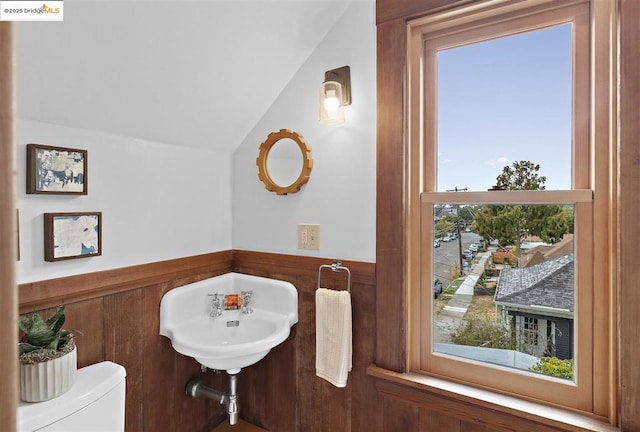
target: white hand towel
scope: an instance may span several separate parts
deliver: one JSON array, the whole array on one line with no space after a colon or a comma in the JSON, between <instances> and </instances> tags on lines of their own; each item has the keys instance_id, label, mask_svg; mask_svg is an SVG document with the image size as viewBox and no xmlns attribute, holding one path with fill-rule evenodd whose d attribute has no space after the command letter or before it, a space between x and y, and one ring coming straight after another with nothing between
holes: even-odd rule
<instances>
[{"instance_id":1,"label":"white hand towel","mask_svg":"<svg viewBox=\"0 0 640 432\"><path fill-rule=\"evenodd\" d=\"M323 288L318 288L316 293L316 375L328 381L337 387L346 387L348 373L352 368L352 317L350 293L346 291L337 291Z\"/></svg>"}]
</instances>

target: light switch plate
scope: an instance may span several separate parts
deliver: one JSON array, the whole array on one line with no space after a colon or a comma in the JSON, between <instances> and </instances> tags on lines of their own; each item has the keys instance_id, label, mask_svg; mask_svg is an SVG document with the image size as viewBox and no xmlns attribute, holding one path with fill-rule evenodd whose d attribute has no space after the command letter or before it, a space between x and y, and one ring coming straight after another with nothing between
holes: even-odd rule
<instances>
[{"instance_id":1,"label":"light switch plate","mask_svg":"<svg viewBox=\"0 0 640 432\"><path fill-rule=\"evenodd\" d=\"M319 250L319 241L320 225L316 224L298 224L298 249Z\"/></svg>"}]
</instances>

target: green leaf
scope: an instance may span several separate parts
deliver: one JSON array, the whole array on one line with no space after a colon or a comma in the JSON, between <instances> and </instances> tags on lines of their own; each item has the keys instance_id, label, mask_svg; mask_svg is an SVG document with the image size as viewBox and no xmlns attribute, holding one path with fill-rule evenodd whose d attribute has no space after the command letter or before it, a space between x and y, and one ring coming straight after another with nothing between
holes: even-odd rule
<instances>
[{"instance_id":1,"label":"green leaf","mask_svg":"<svg viewBox=\"0 0 640 432\"><path fill-rule=\"evenodd\" d=\"M19 350L18 351L19 355L25 354L35 350L40 349L40 347L39 346L35 346L31 344L27 343L19 343L18 346Z\"/></svg>"},{"instance_id":2,"label":"green leaf","mask_svg":"<svg viewBox=\"0 0 640 432\"><path fill-rule=\"evenodd\" d=\"M58 348L60 339L60 335L56 335L56 337L44 348L49 349L56 351Z\"/></svg>"},{"instance_id":3,"label":"green leaf","mask_svg":"<svg viewBox=\"0 0 640 432\"><path fill-rule=\"evenodd\" d=\"M24 316L20 316L18 322L19 327L24 333L28 333L29 332L31 328L33 323L31 318Z\"/></svg>"},{"instance_id":4,"label":"green leaf","mask_svg":"<svg viewBox=\"0 0 640 432\"><path fill-rule=\"evenodd\" d=\"M61 306L58 310L55 315L50 318L46 321L49 326L54 333L57 333L62 327L65 321L65 306Z\"/></svg>"}]
</instances>

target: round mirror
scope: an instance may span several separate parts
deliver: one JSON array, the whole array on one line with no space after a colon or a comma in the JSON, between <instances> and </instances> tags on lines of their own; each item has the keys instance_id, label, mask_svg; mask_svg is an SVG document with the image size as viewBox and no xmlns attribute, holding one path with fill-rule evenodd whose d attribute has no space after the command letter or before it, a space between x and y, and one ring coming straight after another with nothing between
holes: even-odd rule
<instances>
[{"instance_id":1,"label":"round mirror","mask_svg":"<svg viewBox=\"0 0 640 432\"><path fill-rule=\"evenodd\" d=\"M304 184L308 182L313 163L310 153L311 149L300 134L286 129L282 129L277 132L270 133L267 138L261 145L257 162L259 179L264 183L267 190L275 192L279 195L284 195L297 192Z\"/></svg>"},{"instance_id":2,"label":"round mirror","mask_svg":"<svg viewBox=\"0 0 640 432\"><path fill-rule=\"evenodd\" d=\"M275 184L283 186L293 184L297 179L300 173L303 161L302 153L297 143L293 140L289 138L282 138L273 145L269 152L267 160L267 168L269 175Z\"/></svg>"}]
</instances>

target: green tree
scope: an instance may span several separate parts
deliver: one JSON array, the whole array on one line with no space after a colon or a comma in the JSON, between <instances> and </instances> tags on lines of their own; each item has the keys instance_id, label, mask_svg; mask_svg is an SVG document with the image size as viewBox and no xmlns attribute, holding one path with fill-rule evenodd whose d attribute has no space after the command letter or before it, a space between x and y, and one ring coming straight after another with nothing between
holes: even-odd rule
<instances>
[{"instance_id":1,"label":"green tree","mask_svg":"<svg viewBox=\"0 0 640 432\"><path fill-rule=\"evenodd\" d=\"M449 219L450 218L444 218L446 219L442 219L436 223L434 228L435 232L435 236L436 238L444 236L447 233L453 231L454 227L454 222Z\"/></svg>"},{"instance_id":2,"label":"green tree","mask_svg":"<svg viewBox=\"0 0 640 432\"><path fill-rule=\"evenodd\" d=\"M527 235L539 236L545 242L554 243L562 239L563 235L572 231L572 223L570 224L566 206L554 205L486 205L477 211L474 218L474 231L489 239L497 239L501 245L516 244L517 248L516 254L520 254L520 241ZM527 161L519 161L503 168L502 172L496 179L498 187L505 190L545 190L546 177L539 175L540 165Z\"/></svg>"},{"instance_id":3,"label":"green tree","mask_svg":"<svg viewBox=\"0 0 640 432\"><path fill-rule=\"evenodd\" d=\"M546 176L539 176L540 165L527 161L521 161L512 163L512 166L505 166L502 171L502 172L497 178L496 186L509 190L545 190Z\"/></svg>"}]
</instances>

